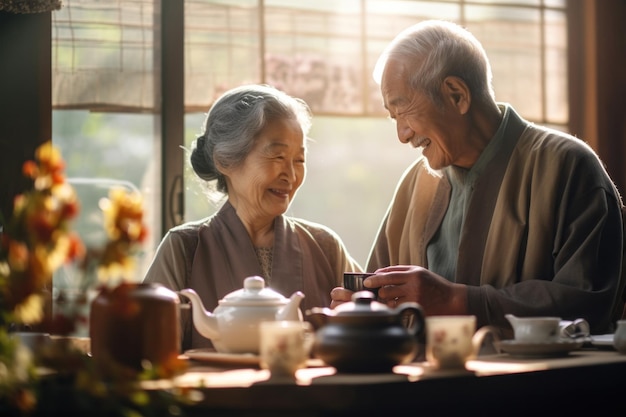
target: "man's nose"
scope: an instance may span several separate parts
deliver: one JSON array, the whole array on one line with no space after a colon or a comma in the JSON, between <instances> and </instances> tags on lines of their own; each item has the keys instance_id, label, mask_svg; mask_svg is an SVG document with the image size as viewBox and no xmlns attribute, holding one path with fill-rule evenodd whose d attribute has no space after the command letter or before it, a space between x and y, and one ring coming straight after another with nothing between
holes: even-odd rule
<instances>
[{"instance_id":1,"label":"man's nose","mask_svg":"<svg viewBox=\"0 0 626 417\"><path fill-rule=\"evenodd\" d=\"M398 123L397 126L397 135L400 142L405 144L410 142L415 133L414 132L406 123Z\"/></svg>"}]
</instances>

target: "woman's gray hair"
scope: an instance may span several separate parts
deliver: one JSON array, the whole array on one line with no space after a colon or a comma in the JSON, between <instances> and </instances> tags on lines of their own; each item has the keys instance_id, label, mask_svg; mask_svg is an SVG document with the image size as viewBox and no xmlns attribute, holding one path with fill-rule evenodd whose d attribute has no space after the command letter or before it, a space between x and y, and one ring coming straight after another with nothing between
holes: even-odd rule
<instances>
[{"instance_id":1,"label":"woman's gray hair","mask_svg":"<svg viewBox=\"0 0 626 417\"><path fill-rule=\"evenodd\" d=\"M311 126L311 111L306 103L268 85L245 85L229 90L215 101L208 113L204 125L204 133L193 143L190 158L191 166L198 177L207 182L216 181L215 190L223 194L228 194L227 184L224 176L216 166L233 167L241 165L253 147L256 138L270 121L293 119L297 120L306 139Z\"/></svg>"},{"instance_id":2,"label":"woman's gray hair","mask_svg":"<svg viewBox=\"0 0 626 417\"><path fill-rule=\"evenodd\" d=\"M493 89L491 67L485 51L480 42L468 31L462 27L452 22L433 20L427 20L414 25L401 32L387 47L378 59L374 72L374 78L379 85L388 59L406 63L413 69L408 81L411 87L427 95L438 105L443 105L440 87L444 79L449 76L456 76L463 80L467 85L474 99L480 102L488 103L495 101L495 94Z\"/></svg>"}]
</instances>

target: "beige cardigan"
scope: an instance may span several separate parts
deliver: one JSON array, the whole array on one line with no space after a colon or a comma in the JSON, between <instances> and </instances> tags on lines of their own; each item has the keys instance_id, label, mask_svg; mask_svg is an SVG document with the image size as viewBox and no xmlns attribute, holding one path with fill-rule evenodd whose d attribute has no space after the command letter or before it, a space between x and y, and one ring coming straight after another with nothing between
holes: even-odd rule
<instances>
[{"instance_id":1,"label":"beige cardigan","mask_svg":"<svg viewBox=\"0 0 626 417\"><path fill-rule=\"evenodd\" d=\"M609 331L622 305L619 297L623 284L620 279L623 239L620 196L595 153L584 143L576 138L525 122L510 106L504 105L507 123L500 151L485 168L483 176L478 179L469 202L460 240L456 277L446 277L452 281L469 285L468 298L469 312L477 316L479 325L491 324L504 327L508 326L503 314L532 315L555 315L567 319L586 318L595 333ZM440 226L448 204L450 186L445 176L428 168L424 158L419 158L405 173L399 184L370 254L367 265L368 272L388 265L420 265L427 268L426 247Z\"/></svg>"}]
</instances>

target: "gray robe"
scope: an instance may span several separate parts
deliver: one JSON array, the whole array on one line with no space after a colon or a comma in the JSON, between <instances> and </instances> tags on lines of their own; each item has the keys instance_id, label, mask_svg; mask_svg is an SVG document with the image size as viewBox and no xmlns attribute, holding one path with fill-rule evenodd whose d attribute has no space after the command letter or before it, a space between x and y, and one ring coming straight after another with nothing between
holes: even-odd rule
<instances>
[{"instance_id":1,"label":"gray robe","mask_svg":"<svg viewBox=\"0 0 626 417\"><path fill-rule=\"evenodd\" d=\"M191 287L200 295L207 310L212 312L223 297L231 292L242 288L244 278L251 276L263 276L252 242L243 224L230 203L226 202L216 214L200 221L186 223L171 229L160 244L152 264L146 274L143 282L158 282L175 291ZM362 271L361 266L350 256L338 235L324 225L280 215L274 221L274 239L271 288L287 297L297 291L301 291L306 295L300 306L303 312L312 307L330 305L330 291L337 286L342 286L343 271ZM193 327L188 313L183 310L182 330L183 336L182 350L212 346L209 340L200 335Z\"/></svg>"}]
</instances>

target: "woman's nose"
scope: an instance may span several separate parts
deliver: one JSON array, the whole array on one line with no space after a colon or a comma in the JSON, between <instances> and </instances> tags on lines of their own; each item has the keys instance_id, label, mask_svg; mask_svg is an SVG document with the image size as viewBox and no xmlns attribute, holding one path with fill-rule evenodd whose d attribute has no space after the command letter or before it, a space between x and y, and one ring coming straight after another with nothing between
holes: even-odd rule
<instances>
[{"instance_id":1,"label":"woman's nose","mask_svg":"<svg viewBox=\"0 0 626 417\"><path fill-rule=\"evenodd\" d=\"M284 166L283 170L289 180L294 181L296 178L296 171L295 166L293 162L286 161L284 165Z\"/></svg>"}]
</instances>

